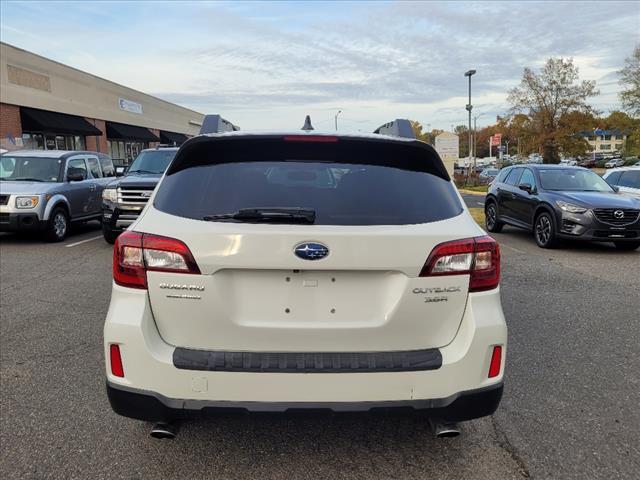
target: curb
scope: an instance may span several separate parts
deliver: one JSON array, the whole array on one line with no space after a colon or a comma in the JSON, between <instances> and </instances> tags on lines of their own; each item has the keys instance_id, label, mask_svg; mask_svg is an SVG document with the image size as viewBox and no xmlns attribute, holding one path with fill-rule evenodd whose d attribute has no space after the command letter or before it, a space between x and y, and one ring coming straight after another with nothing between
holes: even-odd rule
<instances>
[{"instance_id":1,"label":"curb","mask_svg":"<svg viewBox=\"0 0 640 480\"><path fill-rule=\"evenodd\" d=\"M462 194L474 195L481 196L486 196L486 192L479 192L471 190L462 189L458 189L458 191Z\"/></svg>"}]
</instances>

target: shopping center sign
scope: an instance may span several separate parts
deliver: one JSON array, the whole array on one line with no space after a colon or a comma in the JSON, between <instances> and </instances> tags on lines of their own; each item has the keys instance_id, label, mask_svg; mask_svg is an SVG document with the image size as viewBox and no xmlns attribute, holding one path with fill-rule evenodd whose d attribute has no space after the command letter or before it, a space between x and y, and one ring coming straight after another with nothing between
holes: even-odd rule
<instances>
[{"instance_id":1,"label":"shopping center sign","mask_svg":"<svg viewBox=\"0 0 640 480\"><path fill-rule=\"evenodd\" d=\"M127 99L119 98L119 105L120 109L132 113L143 114L142 105L136 102Z\"/></svg>"}]
</instances>

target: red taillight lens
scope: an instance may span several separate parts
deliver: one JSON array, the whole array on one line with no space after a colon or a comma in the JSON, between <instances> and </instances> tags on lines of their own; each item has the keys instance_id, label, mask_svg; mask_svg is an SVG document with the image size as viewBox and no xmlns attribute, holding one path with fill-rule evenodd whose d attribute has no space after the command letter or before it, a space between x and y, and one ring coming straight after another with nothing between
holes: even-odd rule
<instances>
[{"instance_id":1,"label":"red taillight lens","mask_svg":"<svg viewBox=\"0 0 640 480\"><path fill-rule=\"evenodd\" d=\"M500 255L499 246L493 238L486 236L447 242L437 245L430 254L420 274L421 277L432 276L470 274L469 292L475 292L489 290L497 287L500 279Z\"/></svg>"},{"instance_id":2,"label":"red taillight lens","mask_svg":"<svg viewBox=\"0 0 640 480\"><path fill-rule=\"evenodd\" d=\"M200 271L189 249L183 242L171 238L130 231L126 231L117 238L114 248L113 273L114 281L119 285L134 288L147 289L146 271L154 271L174 272L189 274L200 274Z\"/></svg>"},{"instance_id":3,"label":"red taillight lens","mask_svg":"<svg viewBox=\"0 0 640 480\"><path fill-rule=\"evenodd\" d=\"M492 354L490 366L488 376L488 378L492 378L497 377L500 373L501 369L502 357L502 346L494 346Z\"/></svg>"},{"instance_id":4,"label":"red taillight lens","mask_svg":"<svg viewBox=\"0 0 640 480\"><path fill-rule=\"evenodd\" d=\"M284 137L284 141L293 142L304 142L327 143L334 143L338 142L338 137L332 136L327 136L321 135L323 136L313 135L290 135Z\"/></svg>"},{"instance_id":5,"label":"red taillight lens","mask_svg":"<svg viewBox=\"0 0 640 480\"><path fill-rule=\"evenodd\" d=\"M120 377L124 377L124 371L120 352L119 345L115 344L110 344L110 359L111 373L115 376Z\"/></svg>"}]
</instances>

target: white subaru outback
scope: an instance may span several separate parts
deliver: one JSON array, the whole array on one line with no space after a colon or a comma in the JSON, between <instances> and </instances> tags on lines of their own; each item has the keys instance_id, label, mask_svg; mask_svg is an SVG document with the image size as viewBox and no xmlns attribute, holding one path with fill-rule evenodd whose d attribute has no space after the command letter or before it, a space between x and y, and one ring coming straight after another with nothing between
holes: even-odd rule
<instances>
[{"instance_id":1,"label":"white subaru outback","mask_svg":"<svg viewBox=\"0 0 640 480\"><path fill-rule=\"evenodd\" d=\"M380 135L333 136L304 133L288 135L254 135L237 132L220 135L202 135L189 140L180 149L140 218L118 238L114 248L112 297L104 329L108 397L115 412L133 418L165 423L227 407L258 411L322 408L337 411L369 410L384 407L411 407L440 422L458 422L493 414L501 400L507 333L499 293L500 247L473 221L434 148L420 141Z\"/></svg>"}]
</instances>

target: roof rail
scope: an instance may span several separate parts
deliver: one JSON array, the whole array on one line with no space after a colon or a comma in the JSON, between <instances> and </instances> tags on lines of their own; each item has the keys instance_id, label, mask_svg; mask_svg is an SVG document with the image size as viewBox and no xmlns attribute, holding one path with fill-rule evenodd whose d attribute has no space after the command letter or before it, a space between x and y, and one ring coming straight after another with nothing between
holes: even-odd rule
<instances>
[{"instance_id":1,"label":"roof rail","mask_svg":"<svg viewBox=\"0 0 640 480\"><path fill-rule=\"evenodd\" d=\"M211 114L209 115L205 115L202 124L199 134L201 135L205 134L218 133L237 131L241 128L235 125L223 118L218 114Z\"/></svg>"},{"instance_id":2,"label":"roof rail","mask_svg":"<svg viewBox=\"0 0 640 480\"><path fill-rule=\"evenodd\" d=\"M406 119L396 119L392 121L383 125L376 129L373 133L377 134L394 136L406 138L416 139L416 136L414 132L410 121Z\"/></svg>"}]
</instances>

